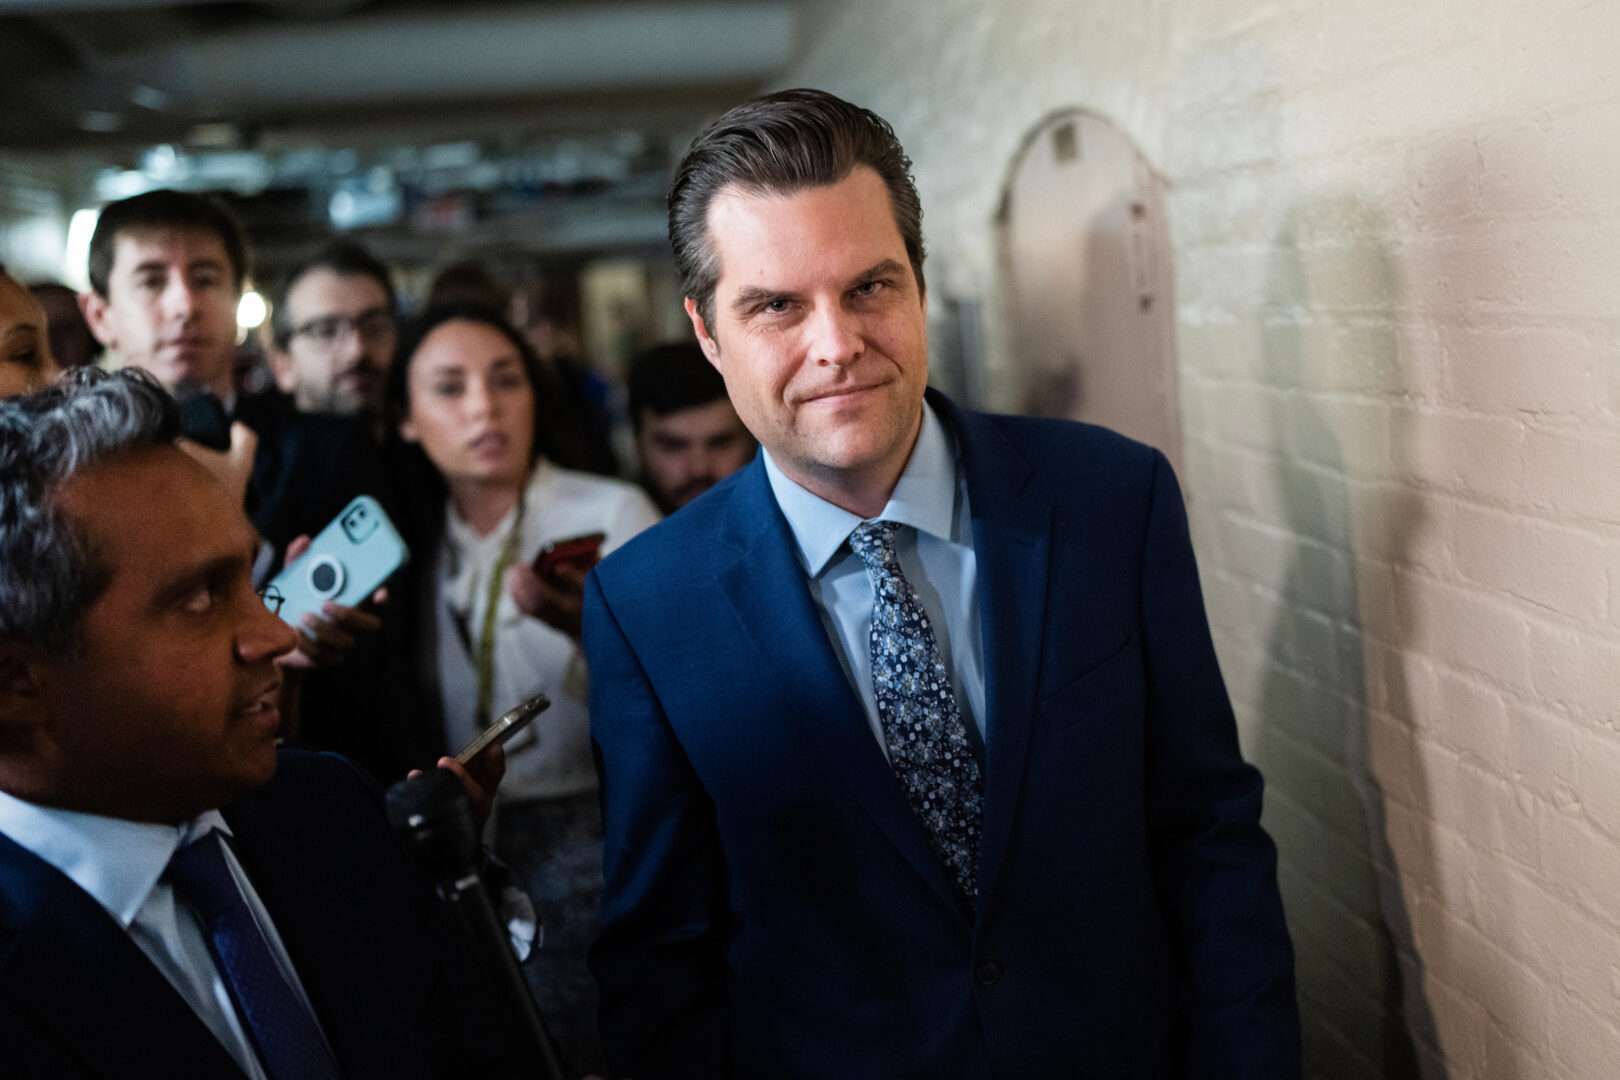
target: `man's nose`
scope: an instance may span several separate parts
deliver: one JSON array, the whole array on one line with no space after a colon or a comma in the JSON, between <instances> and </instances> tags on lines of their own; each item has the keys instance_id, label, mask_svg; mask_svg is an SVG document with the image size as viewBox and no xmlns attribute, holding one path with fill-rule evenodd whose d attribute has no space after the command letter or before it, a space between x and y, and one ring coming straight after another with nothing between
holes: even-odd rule
<instances>
[{"instance_id":1,"label":"man's nose","mask_svg":"<svg viewBox=\"0 0 1620 1080\"><path fill-rule=\"evenodd\" d=\"M859 316L831 303L820 307L811 314L807 327L812 360L819 365L844 366L858 358L865 349Z\"/></svg>"},{"instance_id":2,"label":"man's nose","mask_svg":"<svg viewBox=\"0 0 1620 1080\"><path fill-rule=\"evenodd\" d=\"M255 596L254 601L237 633L236 648L238 659L245 664L256 664L271 660L291 652L298 644L297 632L269 610L267 606Z\"/></svg>"},{"instance_id":3,"label":"man's nose","mask_svg":"<svg viewBox=\"0 0 1620 1080\"><path fill-rule=\"evenodd\" d=\"M335 345L337 359L346 367L353 364L365 355L365 345L358 327L350 321L342 327Z\"/></svg>"},{"instance_id":4,"label":"man's nose","mask_svg":"<svg viewBox=\"0 0 1620 1080\"><path fill-rule=\"evenodd\" d=\"M688 458L687 469L690 478L716 478L718 463L718 453L708 448L696 448Z\"/></svg>"},{"instance_id":5,"label":"man's nose","mask_svg":"<svg viewBox=\"0 0 1620 1080\"><path fill-rule=\"evenodd\" d=\"M194 290L184 279L178 277L169 283L163 294L164 314L170 318L188 319L196 309L196 298Z\"/></svg>"}]
</instances>

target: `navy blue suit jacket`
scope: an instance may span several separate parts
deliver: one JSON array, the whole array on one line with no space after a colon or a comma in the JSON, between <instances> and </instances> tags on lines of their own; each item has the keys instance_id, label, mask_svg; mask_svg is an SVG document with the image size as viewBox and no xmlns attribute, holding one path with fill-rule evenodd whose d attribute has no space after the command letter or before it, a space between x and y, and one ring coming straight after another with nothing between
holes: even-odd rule
<instances>
[{"instance_id":1,"label":"navy blue suit jacket","mask_svg":"<svg viewBox=\"0 0 1620 1080\"><path fill-rule=\"evenodd\" d=\"M282 752L274 781L223 811L233 831L233 847L276 926L346 1077L418 1078L491 1075L500 1038L474 1004L479 993L459 959L451 929L426 884L410 868L383 815L381 800L350 764L329 755ZM206 1026L105 910L59 871L0 835L0 1071L8 1077L241 1079L241 1070Z\"/></svg>"},{"instance_id":2,"label":"navy blue suit jacket","mask_svg":"<svg viewBox=\"0 0 1620 1080\"><path fill-rule=\"evenodd\" d=\"M604 1039L633 1076L1243 1078L1285 1080L1299 1075L1299 1033L1290 945L1275 880L1275 848L1259 825L1262 779L1240 757L1232 714L1211 644L1179 489L1162 454L1094 426L965 412L932 392L929 399L955 436L968 477L987 676L986 788L977 913L967 916L883 755L821 623L760 460L602 563L588 583L585 628L606 832L603 928L592 960L601 986Z\"/></svg>"}]
</instances>

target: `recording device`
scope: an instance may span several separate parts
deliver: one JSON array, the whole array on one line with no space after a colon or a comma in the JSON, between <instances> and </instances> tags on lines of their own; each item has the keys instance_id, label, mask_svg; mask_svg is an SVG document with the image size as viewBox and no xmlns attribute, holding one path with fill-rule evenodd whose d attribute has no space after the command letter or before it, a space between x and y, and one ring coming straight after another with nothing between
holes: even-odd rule
<instances>
[{"instance_id":1,"label":"recording device","mask_svg":"<svg viewBox=\"0 0 1620 1080\"><path fill-rule=\"evenodd\" d=\"M279 614L283 621L298 629L305 613L318 612L327 600L349 607L358 606L388 579L408 558L408 549L381 506L371 496L361 495L354 499L332 522L322 529L305 552L277 575L269 585L282 598Z\"/></svg>"},{"instance_id":2,"label":"recording device","mask_svg":"<svg viewBox=\"0 0 1620 1080\"><path fill-rule=\"evenodd\" d=\"M456 755L455 759L464 766L470 763L491 746L497 743L504 744L529 724L533 719L550 706L551 702L544 694L537 694L508 711L487 727Z\"/></svg>"},{"instance_id":3,"label":"recording device","mask_svg":"<svg viewBox=\"0 0 1620 1080\"><path fill-rule=\"evenodd\" d=\"M230 434L231 420L219 398L203 389L182 390L177 397L180 414L181 435L212 450L223 451L230 449Z\"/></svg>"},{"instance_id":4,"label":"recording device","mask_svg":"<svg viewBox=\"0 0 1620 1080\"><path fill-rule=\"evenodd\" d=\"M390 822L413 861L436 885L440 896L451 908L488 986L502 1007L511 1075L535 1076L541 1080L565 1080L557 1052L515 959L480 876L481 852L478 826L465 790L456 776L443 768L434 768L391 786L386 795L386 811Z\"/></svg>"},{"instance_id":5,"label":"recording device","mask_svg":"<svg viewBox=\"0 0 1620 1080\"><path fill-rule=\"evenodd\" d=\"M599 531L558 540L546 544L537 555L532 564L533 570L542 577L555 578L559 569L566 567L584 572L593 568L600 559L600 549L605 539L605 533Z\"/></svg>"}]
</instances>

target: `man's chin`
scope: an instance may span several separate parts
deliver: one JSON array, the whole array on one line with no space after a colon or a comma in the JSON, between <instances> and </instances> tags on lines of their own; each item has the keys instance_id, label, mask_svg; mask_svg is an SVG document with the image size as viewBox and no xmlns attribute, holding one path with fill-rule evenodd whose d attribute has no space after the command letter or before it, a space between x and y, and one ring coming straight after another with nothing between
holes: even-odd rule
<instances>
[{"instance_id":1,"label":"man's chin","mask_svg":"<svg viewBox=\"0 0 1620 1080\"><path fill-rule=\"evenodd\" d=\"M191 387L210 389L218 372L218 365L208 363L207 358L190 352L166 356L161 354L141 366L148 366L161 383L172 389Z\"/></svg>"},{"instance_id":2,"label":"man's chin","mask_svg":"<svg viewBox=\"0 0 1620 1080\"><path fill-rule=\"evenodd\" d=\"M897 440L878 436L868 428L850 428L844 430L826 433L823 437L812 440L809 457L819 468L833 472L852 473L875 467L887 461L894 451Z\"/></svg>"},{"instance_id":3,"label":"man's chin","mask_svg":"<svg viewBox=\"0 0 1620 1080\"><path fill-rule=\"evenodd\" d=\"M273 735L268 735L260 739L255 739L250 747L245 748L234 769L232 780L244 790L255 788L267 783L273 778L279 759L279 739Z\"/></svg>"},{"instance_id":4,"label":"man's chin","mask_svg":"<svg viewBox=\"0 0 1620 1080\"><path fill-rule=\"evenodd\" d=\"M676 509L682 508L712 488L716 481L707 480L698 484L691 484L683 487L672 494L667 500L670 505Z\"/></svg>"},{"instance_id":5,"label":"man's chin","mask_svg":"<svg viewBox=\"0 0 1620 1080\"><path fill-rule=\"evenodd\" d=\"M380 379L365 377L341 377L333 388L328 400L329 411L345 415L356 415L376 407L380 409L382 390Z\"/></svg>"}]
</instances>

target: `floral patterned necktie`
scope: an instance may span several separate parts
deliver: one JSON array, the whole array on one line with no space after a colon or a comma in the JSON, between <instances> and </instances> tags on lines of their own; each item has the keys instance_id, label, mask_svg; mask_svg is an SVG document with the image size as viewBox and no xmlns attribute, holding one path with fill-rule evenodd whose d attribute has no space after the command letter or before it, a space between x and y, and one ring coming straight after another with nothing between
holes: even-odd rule
<instances>
[{"instance_id":1,"label":"floral patterned necktie","mask_svg":"<svg viewBox=\"0 0 1620 1080\"><path fill-rule=\"evenodd\" d=\"M977 897L977 870L982 813L982 782L978 760L966 735L951 680L923 606L902 572L894 550L897 522L878 521L861 523L848 538L851 549L863 562L875 592L869 648L877 709L891 765L913 808L924 824L934 847L970 905Z\"/></svg>"}]
</instances>

